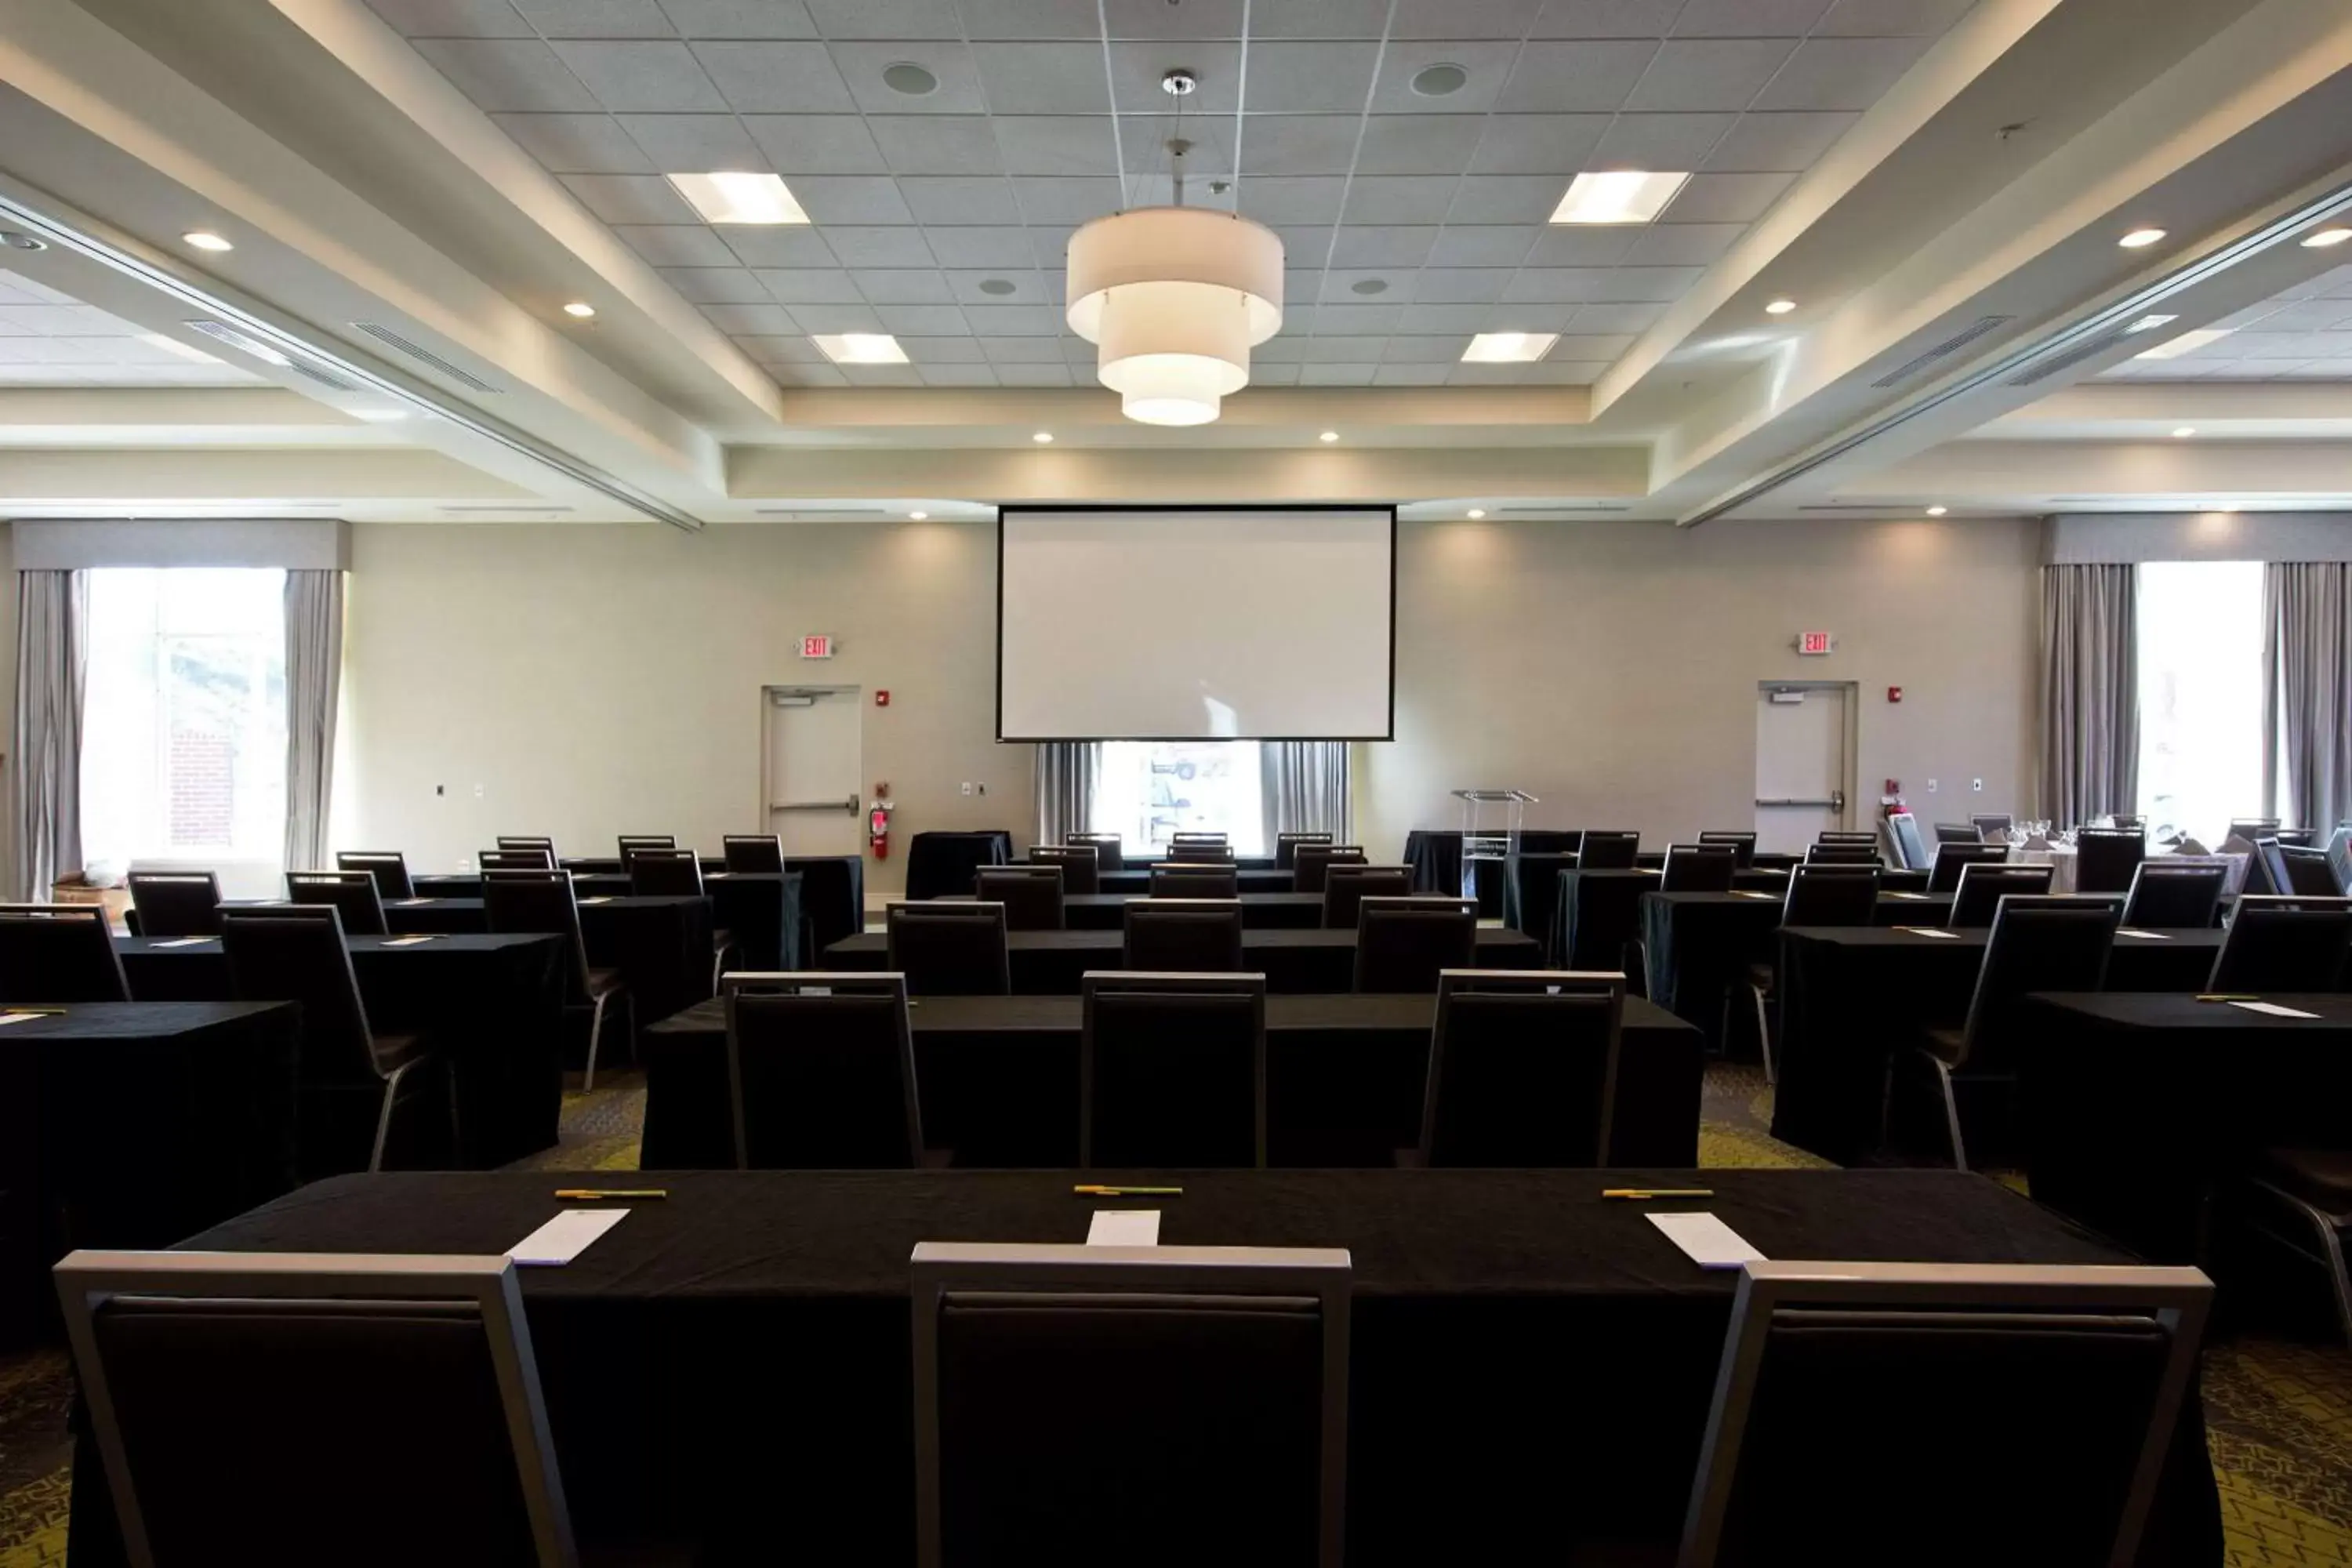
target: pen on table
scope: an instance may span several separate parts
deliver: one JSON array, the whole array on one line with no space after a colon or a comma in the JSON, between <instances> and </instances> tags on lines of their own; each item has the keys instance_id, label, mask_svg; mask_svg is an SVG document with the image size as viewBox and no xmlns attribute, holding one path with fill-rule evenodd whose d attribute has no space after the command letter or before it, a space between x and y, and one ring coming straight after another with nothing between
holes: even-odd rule
<instances>
[{"instance_id":1,"label":"pen on table","mask_svg":"<svg viewBox=\"0 0 2352 1568\"><path fill-rule=\"evenodd\" d=\"M666 1199L668 1195L667 1189L558 1189L553 1195L560 1200L594 1201L598 1200L643 1199L648 1200Z\"/></svg>"},{"instance_id":2,"label":"pen on table","mask_svg":"<svg viewBox=\"0 0 2352 1568\"><path fill-rule=\"evenodd\" d=\"M1074 1194L1084 1195L1112 1196L1148 1195L1181 1195L1184 1188L1178 1186L1092 1184L1078 1184L1073 1187Z\"/></svg>"},{"instance_id":3,"label":"pen on table","mask_svg":"<svg viewBox=\"0 0 2352 1568\"><path fill-rule=\"evenodd\" d=\"M1658 1198L1692 1198L1711 1197L1715 1194L1712 1189L1700 1188L1660 1189L1631 1188L1602 1189L1601 1196L1605 1200L1641 1201Z\"/></svg>"}]
</instances>

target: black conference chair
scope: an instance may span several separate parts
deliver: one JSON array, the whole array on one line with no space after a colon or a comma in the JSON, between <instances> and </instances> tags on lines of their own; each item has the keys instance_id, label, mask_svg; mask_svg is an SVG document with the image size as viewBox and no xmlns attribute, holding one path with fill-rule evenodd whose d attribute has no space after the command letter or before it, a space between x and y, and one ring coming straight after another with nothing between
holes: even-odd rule
<instances>
[{"instance_id":1,"label":"black conference chair","mask_svg":"<svg viewBox=\"0 0 2352 1568\"><path fill-rule=\"evenodd\" d=\"M2261 896L2284 895L2290 892L2290 877L2279 841L2273 836L2256 839L2241 892Z\"/></svg>"},{"instance_id":2,"label":"black conference chair","mask_svg":"<svg viewBox=\"0 0 2352 1568\"><path fill-rule=\"evenodd\" d=\"M1321 893L1325 890L1329 868L1335 865L1361 865L1369 863L1367 854L1360 846L1302 844L1294 850L1293 888L1298 893Z\"/></svg>"},{"instance_id":3,"label":"black conference chair","mask_svg":"<svg viewBox=\"0 0 2352 1568\"><path fill-rule=\"evenodd\" d=\"M1961 1029L1930 1029L1916 1054L1929 1065L1939 1089L1952 1162L1961 1171L1970 1168L1958 1088L1971 1090L1971 1100L1990 1099L2000 1110L2004 1133L2017 1080L2018 1016L2026 996L2038 992L2095 992L2102 989L2122 903L2111 897L2011 897L2001 900L1995 913L1966 1021ZM1978 1142L1983 1146L1985 1131L1980 1115Z\"/></svg>"},{"instance_id":4,"label":"black conference chair","mask_svg":"<svg viewBox=\"0 0 2352 1568\"><path fill-rule=\"evenodd\" d=\"M2279 827L2273 835L2284 847L2315 847L2317 829L2306 827L2296 828Z\"/></svg>"},{"instance_id":5,"label":"black conference chair","mask_svg":"<svg viewBox=\"0 0 2352 1568\"><path fill-rule=\"evenodd\" d=\"M1001 903L1004 906L1008 931L1058 931L1066 928L1062 867L1050 864L1025 864L980 868L974 874L978 900Z\"/></svg>"},{"instance_id":6,"label":"black conference chair","mask_svg":"<svg viewBox=\"0 0 2352 1568\"><path fill-rule=\"evenodd\" d=\"M12 1005L39 1003L64 1005L128 1002L131 999L104 907L97 905L0 904L0 1003Z\"/></svg>"},{"instance_id":7,"label":"black conference chair","mask_svg":"<svg viewBox=\"0 0 2352 1568\"><path fill-rule=\"evenodd\" d=\"M1703 846L1727 845L1734 848L1738 869L1750 869L1753 866L1759 835L1752 831L1711 830L1699 832L1696 841Z\"/></svg>"},{"instance_id":8,"label":"black conference chair","mask_svg":"<svg viewBox=\"0 0 2352 1568\"><path fill-rule=\"evenodd\" d=\"M1677 1559L1680 1568L1899 1563L1906 1568L1977 1568L2000 1562L2089 1565L2136 1562L2184 1404L2195 1397L2195 1370L2213 1286L2195 1268L1756 1260L1742 1266Z\"/></svg>"},{"instance_id":9,"label":"black conference chair","mask_svg":"<svg viewBox=\"0 0 2352 1568\"><path fill-rule=\"evenodd\" d=\"M1577 972L1466 970L1441 974L1418 1147L1400 1154L1400 1163L1423 1166L1595 1167L1607 1165L1616 1089L1625 981L1622 974Z\"/></svg>"},{"instance_id":10,"label":"black conference chair","mask_svg":"<svg viewBox=\"0 0 2352 1568\"><path fill-rule=\"evenodd\" d=\"M1790 868L1781 914L1781 928L1867 926L1873 924L1881 873L1877 864L1806 863ZM1749 987L1755 1007L1760 1055L1768 1084L1778 1083L1768 1005L1780 994L1777 964L1756 964L1748 972Z\"/></svg>"},{"instance_id":11,"label":"black conference chair","mask_svg":"<svg viewBox=\"0 0 2352 1568\"><path fill-rule=\"evenodd\" d=\"M1176 842L1170 845L1166 858L1169 863L1181 864L1233 865L1235 860L1234 850L1224 842Z\"/></svg>"},{"instance_id":12,"label":"black conference chair","mask_svg":"<svg viewBox=\"0 0 2352 1568\"><path fill-rule=\"evenodd\" d=\"M579 1560L514 1263L509 1258L407 1255L75 1251L54 1270L92 1438L131 1563L335 1563L338 1568L577 1568Z\"/></svg>"},{"instance_id":13,"label":"black conference chair","mask_svg":"<svg viewBox=\"0 0 2352 1568\"><path fill-rule=\"evenodd\" d=\"M2352 954L2352 899L2247 895L2237 900L2206 988L2212 993L2326 993L2340 989L2347 977L2347 954Z\"/></svg>"},{"instance_id":14,"label":"black conference chair","mask_svg":"<svg viewBox=\"0 0 2352 1568\"><path fill-rule=\"evenodd\" d=\"M2008 863L2009 852L2008 846L1979 843L1969 844L1939 844L1926 891L1932 893L1956 893L1963 869L1974 864L1998 865Z\"/></svg>"},{"instance_id":15,"label":"black conference chair","mask_svg":"<svg viewBox=\"0 0 2352 1568\"><path fill-rule=\"evenodd\" d=\"M1852 842L1817 841L1806 848L1805 864L1834 864L1878 866L1883 863L1880 850L1874 842Z\"/></svg>"},{"instance_id":16,"label":"black conference chair","mask_svg":"<svg viewBox=\"0 0 2352 1568\"><path fill-rule=\"evenodd\" d=\"M2125 923L2132 927L2161 929L2210 929L2215 921L2227 886L2228 868L2220 864L2171 864L2162 859L2147 859L2136 868L2126 908Z\"/></svg>"},{"instance_id":17,"label":"black conference chair","mask_svg":"<svg viewBox=\"0 0 2352 1568\"><path fill-rule=\"evenodd\" d=\"M1971 814L1970 822L1981 840L1991 842L1998 838L2005 843L2005 837L2014 826L2014 815L2004 813Z\"/></svg>"},{"instance_id":18,"label":"black conference chair","mask_svg":"<svg viewBox=\"0 0 2352 1568\"><path fill-rule=\"evenodd\" d=\"M2077 833L2076 891L2083 893L2126 893L2131 889L2137 871L2146 858L2146 839L2141 831L2115 828L2083 828Z\"/></svg>"},{"instance_id":19,"label":"black conference chair","mask_svg":"<svg viewBox=\"0 0 2352 1568\"><path fill-rule=\"evenodd\" d=\"M1821 844L1857 844L1875 847L1878 842L1878 836L1873 829L1843 830L1825 829L1818 832L1815 842Z\"/></svg>"},{"instance_id":20,"label":"black conference chair","mask_svg":"<svg viewBox=\"0 0 2352 1568\"><path fill-rule=\"evenodd\" d=\"M389 933L379 889L373 876L365 870L290 872L286 874L289 900L294 904L331 906L337 910L345 936L382 936Z\"/></svg>"},{"instance_id":21,"label":"black conference chair","mask_svg":"<svg viewBox=\"0 0 2352 1568\"><path fill-rule=\"evenodd\" d=\"M2352 1345L2352 1271L2347 1271L2347 1251L2352 1251L2352 1149L2280 1147L2262 1151L2248 1181L2244 1217L2249 1228L2324 1271L2327 1279L2340 1329L2347 1345Z\"/></svg>"},{"instance_id":22,"label":"black conference chair","mask_svg":"<svg viewBox=\"0 0 2352 1568\"><path fill-rule=\"evenodd\" d=\"M493 933L551 933L561 938L564 951L565 1007L590 1012L590 1028L583 1091L593 1090L602 1035L608 1008L616 1001L630 1003L632 1026L636 1019L621 969L592 967L588 963L572 873L567 870L531 868L484 872L483 893L487 930ZM634 1026L625 1037L634 1038Z\"/></svg>"},{"instance_id":23,"label":"black conference chair","mask_svg":"<svg viewBox=\"0 0 2352 1568\"><path fill-rule=\"evenodd\" d=\"M1150 867L1149 891L1151 898L1230 899L1238 897L1238 871L1232 864L1159 862Z\"/></svg>"},{"instance_id":24,"label":"black conference chair","mask_svg":"<svg viewBox=\"0 0 2352 1568\"><path fill-rule=\"evenodd\" d=\"M1229 835L1222 831L1178 831L1171 834L1169 842L1171 847L1189 844L1223 847L1229 844Z\"/></svg>"},{"instance_id":25,"label":"black conference chair","mask_svg":"<svg viewBox=\"0 0 2352 1568\"><path fill-rule=\"evenodd\" d=\"M222 935L221 901L217 879L214 872L131 872L126 878L139 935L154 938Z\"/></svg>"},{"instance_id":26,"label":"black conference chair","mask_svg":"<svg viewBox=\"0 0 2352 1568\"><path fill-rule=\"evenodd\" d=\"M1971 824L1938 823L1932 825L1937 846L1981 844L1981 835Z\"/></svg>"},{"instance_id":27,"label":"black conference chair","mask_svg":"<svg viewBox=\"0 0 2352 1568\"><path fill-rule=\"evenodd\" d=\"M2341 883L2326 849L2281 845L2278 854L2285 882L2284 892L2302 897L2342 897L2352 893L2352 889Z\"/></svg>"},{"instance_id":28,"label":"black conference chair","mask_svg":"<svg viewBox=\"0 0 2352 1568\"><path fill-rule=\"evenodd\" d=\"M1160 973L1235 973L1243 969L1244 918L1239 900L1158 900L1129 901L1123 909L1123 967L1129 971Z\"/></svg>"},{"instance_id":29,"label":"black conference chair","mask_svg":"<svg viewBox=\"0 0 2352 1568\"><path fill-rule=\"evenodd\" d=\"M494 840L496 847L504 852L537 850L545 853L547 868L555 868L559 864L553 838L543 836L499 836Z\"/></svg>"},{"instance_id":30,"label":"black conference chair","mask_svg":"<svg viewBox=\"0 0 2352 1568\"><path fill-rule=\"evenodd\" d=\"M722 838L722 852L726 871L736 874L781 874L784 869L781 840L777 835L724 835Z\"/></svg>"},{"instance_id":31,"label":"black conference chair","mask_svg":"<svg viewBox=\"0 0 2352 1568\"><path fill-rule=\"evenodd\" d=\"M422 1036L377 1034L372 1030L334 905L289 905L223 910L223 940L233 1000L296 1002L301 1008L298 1073L305 1179L358 1170L381 1171L395 1117L404 1105L419 1115L424 1094L412 1081L419 1068L444 1066ZM456 1132L455 1075L443 1073L444 1101L453 1149ZM362 1141L356 1135L373 1110L373 1138Z\"/></svg>"},{"instance_id":32,"label":"black conference chair","mask_svg":"<svg viewBox=\"0 0 2352 1568\"><path fill-rule=\"evenodd\" d=\"M527 847L517 848L499 848L481 851L477 858L479 869L486 877L492 872L527 870L555 871L558 868L552 848Z\"/></svg>"},{"instance_id":33,"label":"black conference chair","mask_svg":"<svg viewBox=\"0 0 2352 1568\"><path fill-rule=\"evenodd\" d=\"M2126 814L2117 813L2111 816L2112 824L2116 828L2146 833L2147 818L2146 814Z\"/></svg>"},{"instance_id":34,"label":"black conference chair","mask_svg":"<svg viewBox=\"0 0 2352 1568\"><path fill-rule=\"evenodd\" d=\"M1335 842L1335 835L1328 832L1280 832L1276 834L1276 869L1286 870L1295 869L1296 851L1300 845L1308 844L1328 845Z\"/></svg>"},{"instance_id":35,"label":"black conference chair","mask_svg":"<svg viewBox=\"0 0 2352 1568\"><path fill-rule=\"evenodd\" d=\"M373 878L380 898L384 900L405 900L415 896L413 880L401 852L341 851L336 857L337 868L347 871L366 871Z\"/></svg>"},{"instance_id":36,"label":"black conference chair","mask_svg":"<svg viewBox=\"0 0 2352 1568\"><path fill-rule=\"evenodd\" d=\"M641 843L625 852L624 864L629 877L632 897L707 897L707 891L697 851ZM714 991L730 956L738 952L730 930L714 929L711 934L712 961L711 982Z\"/></svg>"},{"instance_id":37,"label":"black conference chair","mask_svg":"<svg viewBox=\"0 0 2352 1568\"><path fill-rule=\"evenodd\" d=\"M1404 867L1379 867L1349 864L1328 868L1324 897L1323 928L1346 931L1356 930L1358 903L1365 897L1404 897L1412 894L1412 870Z\"/></svg>"},{"instance_id":38,"label":"black conference chair","mask_svg":"<svg viewBox=\"0 0 2352 1568\"><path fill-rule=\"evenodd\" d=\"M1121 836L1116 834L1072 832L1065 835L1065 843L1068 845L1092 845L1096 849L1098 872L1111 872L1124 869Z\"/></svg>"},{"instance_id":39,"label":"black conference chair","mask_svg":"<svg viewBox=\"0 0 2352 1568\"><path fill-rule=\"evenodd\" d=\"M1292 1564L1338 1568L1342 1560L1347 1462L1349 1261L1346 1250L919 1243L911 1260L918 1565L1106 1563Z\"/></svg>"},{"instance_id":40,"label":"black conference chair","mask_svg":"<svg viewBox=\"0 0 2352 1568\"><path fill-rule=\"evenodd\" d=\"M1444 972L1467 970L1475 965L1478 907L1475 900L1426 895L1402 898L1372 896L1359 900L1354 989L1359 994L1431 994L1436 990L1439 977Z\"/></svg>"},{"instance_id":41,"label":"black conference chair","mask_svg":"<svg viewBox=\"0 0 2352 1568\"><path fill-rule=\"evenodd\" d=\"M1582 834L1577 864L1579 869L1629 869L1636 865L1639 848L1638 832L1587 830Z\"/></svg>"},{"instance_id":42,"label":"black conference chair","mask_svg":"<svg viewBox=\"0 0 2352 1568\"><path fill-rule=\"evenodd\" d=\"M2242 839L2251 845L2264 837L2274 837L2281 825L2281 819L2275 816L2230 819L2226 837Z\"/></svg>"},{"instance_id":43,"label":"black conference chair","mask_svg":"<svg viewBox=\"0 0 2352 1568\"><path fill-rule=\"evenodd\" d=\"M953 902L933 900L920 903L892 903L886 907L887 967L904 975L912 995L1000 995L1011 994L1006 911L1003 903L982 901Z\"/></svg>"},{"instance_id":44,"label":"black conference chair","mask_svg":"<svg viewBox=\"0 0 2352 1568\"><path fill-rule=\"evenodd\" d=\"M1263 1168L1265 1164L1265 977L1261 973L1160 973L1090 972L1082 978L1080 1165L1091 1169Z\"/></svg>"},{"instance_id":45,"label":"black conference chair","mask_svg":"<svg viewBox=\"0 0 2352 1568\"><path fill-rule=\"evenodd\" d=\"M625 872L631 869L632 858L640 850L668 850L677 848L675 835L622 835L617 837L618 855L622 868Z\"/></svg>"},{"instance_id":46,"label":"black conference chair","mask_svg":"<svg viewBox=\"0 0 2352 1568\"><path fill-rule=\"evenodd\" d=\"M2348 892L2352 892L2352 823L2337 826L2325 849L2339 883Z\"/></svg>"},{"instance_id":47,"label":"black conference chair","mask_svg":"<svg viewBox=\"0 0 2352 1568\"><path fill-rule=\"evenodd\" d=\"M1092 844L1033 846L1028 852L1028 862L1033 865L1059 867L1062 872L1064 893L1067 896L1088 896L1099 893L1098 847Z\"/></svg>"},{"instance_id":48,"label":"black conference chair","mask_svg":"<svg viewBox=\"0 0 2352 1568\"><path fill-rule=\"evenodd\" d=\"M1672 844L1666 852L1659 890L1665 892L1729 892L1738 868L1738 852L1732 845Z\"/></svg>"},{"instance_id":49,"label":"black conference chair","mask_svg":"<svg viewBox=\"0 0 2352 1568\"><path fill-rule=\"evenodd\" d=\"M902 974L822 973L728 973L721 982L736 1167L741 1169L915 1168L926 1165L906 979Z\"/></svg>"},{"instance_id":50,"label":"black conference chair","mask_svg":"<svg viewBox=\"0 0 2352 1568\"><path fill-rule=\"evenodd\" d=\"M1978 863L1963 866L1946 925L1952 928L1989 928L2002 899L2012 895L2046 896L2052 892L2053 870L2048 866Z\"/></svg>"},{"instance_id":51,"label":"black conference chair","mask_svg":"<svg viewBox=\"0 0 2352 1568\"><path fill-rule=\"evenodd\" d=\"M1887 817L1887 826L1895 851L1895 859L1900 869L1927 870L1932 868L1933 858L1923 839L1916 818L1909 812L1895 812Z\"/></svg>"}]
</instances>

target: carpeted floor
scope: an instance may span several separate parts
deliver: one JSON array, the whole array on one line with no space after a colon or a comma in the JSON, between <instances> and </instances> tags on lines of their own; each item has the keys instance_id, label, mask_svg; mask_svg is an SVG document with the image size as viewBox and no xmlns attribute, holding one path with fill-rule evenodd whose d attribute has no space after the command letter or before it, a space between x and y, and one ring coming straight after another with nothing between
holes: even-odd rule
<instances>
[{"instance_id":1,"label":"carpeted floor","mask_svg":"<svg viewBox=\"0 0 2352 1568\"><path fill-rule=\"evenodd\" d=\"M2227 1532L2226 1568L2305 1568L2325 1563L2352 1568L2352 1352L2335 1342L2243 1334L2220 1342L2207 1352L2203 1383L2211 1451L2220 1482ZM0 1568L48 1568L65 1562L70 1380L62 1353L45 1352L0 1359ZM1770 1091L1753 1068L1717 1064L1708 1069L1700 1162L1711 1167L1798 1167L1825 1163L1769 1137ZM642 1078L625 1070L604 1078L594 1093L565 1096L561 1146L524 1163L541 1169L634 1170L644 1101Z\"/></svg>"}]
</instances>

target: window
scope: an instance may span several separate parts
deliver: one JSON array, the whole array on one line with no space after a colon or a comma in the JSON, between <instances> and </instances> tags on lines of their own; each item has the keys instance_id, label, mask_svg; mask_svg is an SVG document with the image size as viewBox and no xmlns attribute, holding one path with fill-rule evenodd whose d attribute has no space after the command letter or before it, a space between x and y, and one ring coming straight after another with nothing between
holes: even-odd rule
<instances>
[{"instance_id":1,"label":"window","mask_svg":"<svg viewBox=\"0 0 2352 1568\"><path fill-rule=\"evenodd\" d=\"M83 840L87 862L278 863L283 858L287 762L283 571L243 569L106 569L89 571L89 668L82 763Z\"/></svg>"},{"instance_id":2,"label":"window","mask_svg":"<svg viewBox=\"0 0 2352 1568\"><path fill-rule=\"evenodd\" d=\"M2258 815L2263 796L2261 735L2263 567L2257 562L2146 563L2138 568L2138 609L2140 738L2139 803L2157 842L2185 833L2217 847L2231 818Z\"/></svg>"},{"instance_id":3,"label":"window","mask_svg":"<svg viewBox=\"0 0 2352 1568\"><path fill-rule=\"evenodd\" d=\"M1101 771L1094 800L1092 831L1118 834L1127 845L1150 844L1155 852L1163 850L1175 832L1224 832L1236 857L1265 855L1261 787L1261 746L1255 742L1112 742L1103 743Z\"/></svg>"}]
</instances>

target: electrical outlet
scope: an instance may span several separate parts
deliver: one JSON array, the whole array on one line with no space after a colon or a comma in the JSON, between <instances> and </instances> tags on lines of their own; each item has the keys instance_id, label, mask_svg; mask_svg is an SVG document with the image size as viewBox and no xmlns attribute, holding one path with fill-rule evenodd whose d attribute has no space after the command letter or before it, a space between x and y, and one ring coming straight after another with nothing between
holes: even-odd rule
<instances>
[{"instance_id":1,"label":"electrical outlet","mask_svg":"<svg viewBox=\"0 0 2352 1568\"><path fill-rule=\"evenodd\" d=\"M1982 778L1974 778L1971 782L1971 790L1981 794L1984 786Z\"/></svg>"},{"instance_id":2,"label":"electrical outlet","mask_svg":"<svg viewBox=\"0 0 2352 1568\"><path fill-rule=\"evenodd\" d=\"M971 796L974 792L974 787L971 782L966 781L961 783L960 786L961 794L965 796Z\"/></svg>"},{"instance_id":3,"label":"electrical outlet","mask_svg":"<svg viewBox=\"0 0 2352 1568\"><path fill-rule=\"evenodd\" d=\"M975 784L975 792L977 795L983 797L987 795L988 790L984 782Z\"/></svg>"},{"instance_id":4,"label":"electrical outlet","mask_svg":"<svg viewBox=\"0 0 2352 1568\"><path fill-rule=\"evenodd\" d=\"M474 786L474 797L478 800L485 797L486 786L481 783L477 783Z\"/></svg>"},{"instance_id":5,"label":"electrical outlet","mask_svg":"<svg viewBox=\"0 0 2352 1568\"><path fill-rule=\"evenodd\" d=\"M1934 778L1927 778L1925 785L1927 793L1933 794L1937 792L1939 783Z\"/></svg>"}]
</instances>

